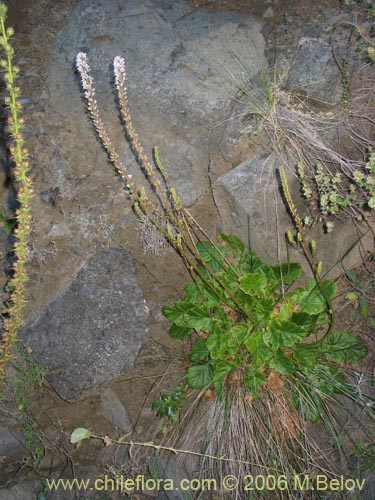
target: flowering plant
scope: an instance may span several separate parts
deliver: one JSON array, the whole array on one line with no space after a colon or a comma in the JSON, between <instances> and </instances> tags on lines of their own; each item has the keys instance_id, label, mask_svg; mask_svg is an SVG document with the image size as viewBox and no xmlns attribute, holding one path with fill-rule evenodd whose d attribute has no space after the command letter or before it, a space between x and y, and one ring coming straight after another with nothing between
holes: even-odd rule
<instances>
[{"instance_id":1,"label":"flowering plant","mask_svg":"<svg viewBox=\"0 0 375 500\"><path fill-rule=\"evenodd\" d=\"M14 233L16 237L14 248L15 259L13 265L12 276L6 287L10 293L10 303L6 312L6 318L4 322L4 331L0 345L0 380L5 378L5 368L11 357L11 348L18 338L18 333L23 321L22 313L26 301L25 296L25 285L28 280L28 274L26 268L29 250L28 244L30 236L32 215L30 205L30 200L33 193L32 180L28 173L30 167L28 150L25 145L22 131L25 122L22 116L22 104L20 98L20 89L16 84L20 69L13 64L14 50L9 42L15 31L5 26L7 8L5 4L0 4L0 45L5 58L0 61L0 65L5 74L6 88L7 95L4 100L8 111L8 128L11 139L10 152L14 167L13 172L17 188L17 197L19 206L15 214L15 226Z\"/></svg>"}]
</instances>

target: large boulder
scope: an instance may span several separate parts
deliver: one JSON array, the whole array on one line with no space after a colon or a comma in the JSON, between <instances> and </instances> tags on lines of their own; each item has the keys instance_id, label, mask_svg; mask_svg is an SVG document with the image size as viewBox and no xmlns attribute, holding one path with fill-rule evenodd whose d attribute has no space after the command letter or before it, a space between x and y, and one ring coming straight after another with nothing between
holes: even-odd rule
<instances>
[{"instance_id":1,"label":"large boulder","mask_svg":"<svg viewBox=\"0 0 375 500\"><path fill-rule=\"evenodd\" d=\"M33 322L25 327L22 333L23 341L31 348L35 359L47 369L47 378L62 398L70 399L80 394L83 390L91 388L113 379L124 371L132 367L147 333L148 317L148 310L137 280L134 263L129 251L120 249L111 249L97 253L86 262L68 288L56 297Z\"/></svg>"},{"instance_id":2,"label":"large boulder","mask_svg":"<svg viewBox=\"0 0 375 500\"><path fill-rule=\"evenodd\" d=\"M87 51L97 90L99 105L105 118L106 127L124 161L128 164L134 162L127 145L118 118L111 78L111 64L117 54L126 58L130 107L136 130L148 153L156 144L173 183L187 206L197 200L209 186L207 171L211 156L217 152L226 121L230 117L237 82L258 73L264 57L264 40L260 30L262 24L252 17L243 13L213 12L192 9L184 0L132 0L125 2L114 0L82 0L57 38L53 51L49 72L49 90L54 110L59 112L72 134L73 143L67 160L70 167L84 169L88 166L92 174L94 164L96 173L108 169L104 153L95 148L96 138L86 115L79 82L73 71L75 57L79 51ZM139 170L134 164L136 179Z\"/></svg>"}]
</instances>

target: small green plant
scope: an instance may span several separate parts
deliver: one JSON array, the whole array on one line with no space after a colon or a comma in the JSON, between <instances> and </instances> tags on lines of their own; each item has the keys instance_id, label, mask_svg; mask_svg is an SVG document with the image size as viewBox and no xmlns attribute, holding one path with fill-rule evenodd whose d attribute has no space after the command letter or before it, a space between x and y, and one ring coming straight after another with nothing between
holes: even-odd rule
<instances>
[{"instance_id":1,"label":"small green plant","mask_svg":"<svg viewBox=\"0 0 375 500\"><path fill-rule=\"evenodd\" d=\"M41 437L39 420L32 409L31 398L37 389L41 387L44 379L45 371L43 367L37 363L30 352L25 351L21 360L16 365L16 378L12 383L14 390L14 395L18 410L18 418L23 434L23 443L25 447L30 453L30 458L26 461L33 466L37 466L44 453L44 449Z\"/></svg>"},{"instance_id":2,"label":"small green plant","mask_svg":"<svg viewBox=\"0 0 375 500\"><path fill-rule=\"evenodd\" d=\"M238 237L221 234L219 248L205 241L197 245L202 257L214 271L209 277L215 291L199 278L185 287L185 299L165 306L162 312L173 324L170 330L171 337L181 339L189 337L195 340L189 356L190 364L186 377L188 387L198 390L212 386L218 397L222 397L225 385L237 384L246 387L253 398L261 397L263 387L274 383L276 377L282 385L288 382L284 377L292 376L301 380L292 392L292 397L298 407L300 403L298 393L303 385L304 397L302 401L306 419L317 421L320 416L319 408L323 405L321 400L328 399L335 393L349 391L341 368L350 361L358 361L367 355L367 349L359 338L342 331L330 331L330 319L326 297L333 301L337 288L333 281L325 280L320 284L313 278L305 286L291 287L300 276L302 270L300 264L292 263L276 266L270 266L264 263L252 252L246 251L244 243ZM236 299L236 305L216 280L216 275L231 289Z\"/></svg>"},{"instance_id":3,"label":"small green plant","mask_svg":"<svg viewBox=\"0 0 375 500\"><path fill-rule=\"evenodd\" d=\"M209 475L242 474L254 474L277 467L288 476L308 470L318 470L322 465L318 458L321 453L312 433L307 430L307 421L314 423L322 420L332 450L340 463L346 452L347 433L338 413L339 409L357 421L350 409L352 404L371 416L372 400L351 382L349 365L366 357L368 350L360 338L341 330L334 330L332 303L336 295L336 283L321 278L321 263L312 263L316 276L303 285L300 281L302 269L298 263L287 263L276 266L265 264L234 235L220 234L219 243L201 242L197 244L198 251L212 270L207 276L210 281L210 287L198 277L186 286L184 299L163 306L163 314L173 323L168 333L175 339L190 339L192 346L188 359L186 372L187 402L182 409L177 429L170 430L168 443L176 447L195 450L205 450L210 456L202 459L201 471L210 471ZM256 463L250 466L229 463L219 464L213 456L243 457ZM298 499L296 492L288 490L288 494L278 491L276 498ZM300 242L312 254L311 246L300 232ZM227 295L220 282L232 291L236 303ZM333 464L327 459L323 468L333 471ZM367 433L366 424L360 423L361 430ZM253 498L262 498L261 492L257 492Z\"/></svg>"},{"instance_id":4,"label":"small green plant","mask_svg":"<svg viewBox=\"0 0 375 500\"><path fill-rule=\"evenodd\" d=\"M13 217L7 218L9 217L7 217L1 213L0 214L0 225L2 225L2 228L6 234L10 234L15 227L16 225L16 219Z\"/></svg>"},{"instance_id":5,"label":"small green plant","mask_svg":"<svg viewBox=\"0 0 375 500\"><path fill-rule=\"evenodd\" d=\"M156 415L161 418L165 417L169 419L172 424L175 424L177 421L177 413L182 407L186 400L185 397L185 390L183 386L177 386L172 393L161 392L159 400L155 401L152 405L152 409L157 410Z\"/></svg>"},{"instance_id":6,"label":"small green plant","mask_svg":"<svg viewBox=\"0 0 375 500\"><path fill-rule=\"evenodd\" d=\"M367 220L371 210L375 208L375 155L372 151L368 157L364 170L357 168L352 171L351 178L345 189L343 187L343 176L339 171L334 174L328 172L320 162L315 166L312 177L307 176L303 164L299 163L297 170L301 183L303 196L308 200L314 199L314 193L318 193L317 199L319 204L319 209L320 217L326 221L326 228L329 233L333 227L333 222L326 218L331 215L337 215L340 211L345 210L349 207L356 207L356 220Z\"/></svg>"}]
</instances>

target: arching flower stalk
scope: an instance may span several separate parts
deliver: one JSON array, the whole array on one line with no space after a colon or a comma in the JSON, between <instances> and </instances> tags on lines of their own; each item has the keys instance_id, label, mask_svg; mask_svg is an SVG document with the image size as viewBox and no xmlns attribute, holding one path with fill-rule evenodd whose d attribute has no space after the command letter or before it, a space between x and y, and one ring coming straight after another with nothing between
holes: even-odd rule
<instances>
[{"instance_id":1,"label":"arching flower stalk","mask_svg":"<svg viewBox=\"0 0 375 500\"><path fill-rule=\"evenodd\" d=\"M169 177L160 160L157 147L154 151L155 164L163 179L166 189L163 189L155 168L148 159L134 129L128 106L126 79L125 60L119 56L114 59L115 84L118 95L121 116L128 141L136 158L158 199L159 207L152 203L144 188L135 186L127 166L122 163L118 154L106 131L100 115L95 97L95 90L90 71L87 55L81 51L76 58L76 65L80 74L89 113L96 131L115 169L121 176L129 193L134 210L138 217L144 221L145 217L155 226L174 249L179 253L188 269L194 275L198 275L212 290L216 295L218 291L207 276L208 272L212 279L216 280L236 305L241 308L233 293L213 270L208 262L202 258L197 248L197 243L203 239L211 241L207 234L182 204L181 200L172 186ZM224 265L230 267L230 263L226 261L225 255L222 255ZM202 265L206 269L206 273L202 271Z\"/></svg>"}]
</instances>

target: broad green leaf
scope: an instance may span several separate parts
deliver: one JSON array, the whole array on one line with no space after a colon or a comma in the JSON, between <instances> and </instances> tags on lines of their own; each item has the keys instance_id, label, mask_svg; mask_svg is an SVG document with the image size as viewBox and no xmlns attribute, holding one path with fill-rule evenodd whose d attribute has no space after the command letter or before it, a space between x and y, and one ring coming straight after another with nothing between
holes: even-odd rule
<instances>
[{"instance_id":1,"label":"broad green leaf","mask_svg":"<svg viewBox=\"0 0 375 500\"><path fill-rule=\"evenodd\" d=\"M242 344L245 340L249 333L252 326L248 323L237 323L232 326L230 330L232 335L234 339L237 344Z\"/></svg>"},{"instance_id":2,"label":"broad green leaf","mask_svg":"<svg viewBox=\"0 0 375 500\"><path fill-rule=\"evenodd\" d=\"M255 308L256 322L259 327L268 322L272 313L274 310L274 300L271 298L263 298L255 300Z\"/></svg>"},{"instance_id":3,"label":"broad green leaf","mask_svg":"<svg viewBox=\"0 0 375 500\"><path fill-rule=\"evenodd\" d=\"M320 323L319 320L322 319L319 314L313 315L300 311L296 311L298 312L294 312L290 318L291 321L296 324L305 329L305 331L311 334L315 332L315 330ZM322 318L325 319L325 317Z\"/></svg>"},{"instance_id":4,"label":"broad green leaf","mask_svg":"<svg viewBox=\"0 0 375 500\"><path fill-rule=\"evenodd\" d=\"M169 330L169 334L172 338L179 339L183 339L190 335L192 329L188 327L178 326L174 323Z\"/></svg>"},{"instance_id":5,"label":"broad green leaf","mask_svg":"<svg viewBox=\"0 0 375 500\"><path fill-rule=\"evenodd\" d=\"M291 303L282 303L280 306L279 314L277 316L279 321L285 321L289 319L292 313L293 309L293 304Z\"/></svg>"},{"instance_id":6,"label":"broad green leaf","mask_svg":"<svg viewBox=\"0 0 375 500\"><path fill-rule=\"evenodd\" d=\"M345 362L349 360L353 361L357 361L364 358L368 354L368 350L359 337L356 337L344 331L338 331L336 332L329 332L323 340L322 342L325 347L325 356L329 359L336 362L341 363Z\"/></svg>"},{"instance_id":7,"label":"broad green leaf","mask_svg":"<svg viewBox=\"0 0 375 500\"><path fill-rule=\"evenodd\" d=\"M193 345L190 354L190 360L194 362L200 362L204 361L209 357L210 353L207 347L206 343L206 339L201 338Z\"/></svg>"},{"instance_id":8,"label":"broad green leaf","mask_svg":"<svg viewBox=\"0 0 375 500\"><path fill-rule=\"evenodd\" d=\"M207 340L207 346L213 359L223 359L234 356L239 350L240 344L230 330L222 330L219 326L215 326L214 333L209 336Z\"/></svg>"},{"instance_id":9,"label":"broad green leaf","mask_svg":"<svg viewBox=\"0 0 375 500\"><path fill-rule=\"evenodd\" d=\"M302 269L301 265L297 263L286 263L279 266L273 267L275 274L282 284L283 283L288 285L293 283L297 279L301 276Z\"/></svg>"},{"instance_id":10,"label":"broad green leaf","mask_svg":"<svg viewBox=\"0 0 375 500\"><path fill-rule=\"evenodd\" d=\"M202 274L205 278L210 279L212 279L212 275L210 274L206 268L202 263L198 262L198 266L200 273L198 274Z\"/></svg>"},{"instance_id":11,"label":"broad green leaf","mask_svg":"<svg viewBox=\"0 0 375 500\"><path fill-rule=\"evenodd\" d=\"M317 288L315 292L305 291L299 294L299 296L295 298L296 303L301 307L302 312L313 315L319 314L327 310L327 303L324 297Z\"/></svg>"},{"instance_id":12,"label":"broad green leaf","mask_svg":"<svg viewBox=\"0 0 375 500\"><path fill-rule=\"evenodd\" d=\"M185 295L184 302L187 302L195 304L201 304L202 302L202 294L200 290L197 285L193 282L185 286Z\"/></svg>"},{"instance_id":13,"label":"broad green leaf","mask_svg":"<svg viewBox=\"0 0 375 500\"><path fill-rule=\"evenodd\" d=\"M211 267L214 272L217 272L223 269L224 264L224 260L222 256L216 247L212 243L205 241L207 242L198 242L196 246L200 255L205 262Z\"/></svg>"},{"instance_id":14,"label":"broad green leaf","mask_svg":"<svg viewBox=\"0 0 375 500\"><path fill-rule=\"evenodd\" d=\"M293 352L293 358L301 365L305 367L311 368L315 366L318 360L322 353L321 348L318 343L312 343L310 344L300 344L296 346Z\"/></svg>"},{"instance_id":15,"label":"broad green leaf","mask_svg":"<svg viewBox=\"0 0 375 500\"><path fill-rule=\"evenodd\" d=\"M157 400L152 403L151 407L154 411L154 409L158 409L165 405L165 402L162 400Z\"/></svg>"},{"instance_id":16,"label":"broad green leaf","mask_svg":"<svg viewBox=\"0 0 375 500\"><path fill-rule=\"evenodd\" d=\"M266 266L266 265L262 263L262 262L256 254L252 252L247 252L243 258L241 263L239 267L241 272L244 274L247 274L253 272L259 272L263 274L264 274L264 270Z\"/></svg>"},{"instance_id":17,"label":"broad green leaf","mask_svg":"<svg viewBox=\"0 0 375 500\"><path fill-rule=\"evenodd\" d=\"M301 307L301 311L309 314L314 315L319 314L327 310L327 303L326 299L319 288L317 287L312 290L305 290L295 297L295 302Z\"/></svg>"},{"instance_id":18,"label":"broad green leaf","mask_svg":"<svg viewBox=\"0 0 375 500\"><path fill-rule=\"evenodd\" d=\"M187 371L187 382L190 388L195 389L201 389L207 386L212 383L213 377L213 371L211 366L207 364L203 364L205 365L200 365L189 367Z\"/></svg>"},{"instance_id":19,"label":"broad green leaf","mask_svg":"<svg viewBox=\"0 0 375 500\"><path fill-rule=\"evenodd\" d=\"M226 361L219 361L215 366L213 378L213 383L220 381L224 382L227 376L232 370L236 368L236 364Z\"/></svg>"},{"instance_id":20,"label":"broad green leaf","mask_svg":"<svg viewBox=\"0 0 375 500\"><path fill-rule=\"evenodd\" d=\"M241 277L239 281L240 285L240 289L245 293L252 296L258 296L262 297L266 296L268 292L267 287L268 283L267 278L264 274L256 273L249 273Z\"/></svg>"},{"instance_id":21,"label":"broad green leaf","mask_svg":"<svg viewBox=\"0 0 375 500\"><path fill-rule=\"evenodd\" d=\"M237 299L241 302L243 309L247 316L251 321L255 323L257 322L256 315L256 307L258 303L258 299L246 294L240 290L236 295Z\"/></svg>"},{"instance_id":22,"label":"broad green leaf","mask_svg":"<svg viewBox=\"0 0 375 500\"><path fill-rule=\"evenodd\" d=\"M256 367L263 367L268 361L271 358L272 354L269 347L264 343L263 336L263 332L259 331L247 337L244 343L246 347L252 356L251 361L252 365Z\"/></svg>"},{"instance_id":23,"label":"broad green leaf","mask_svg":"<svg viewBox=\"0 0 375 500\"><path fill-rule=\"evenodd\" d=\"M335 282L331 280L325 280L320 283L314 280L311 280L307 282L306 289L307 290L311 292L318 292L318 293L323 295L323 291L325 296L327 296L329 300L331 300L335 297L337 290L337 286Z\"/></svg>"},{"instance_id":24,"label":"broad green leaf","mask_svg":"<svg viewBox=\"0 0 375 500\"><path fill-rule=\"evenodd\" d=\"M180 301L172 304L165 305L162 310L165 317L170 321L174 323L178 326L189 327L199 331L210 332L212 328L213 322L208 310L201 306L196 306L196 305Z\"/></svg>"},{"instance_id":25,"label":"broad green leaf","mask_svg":"<svg viewBox=\"0 0 375 500\"><path fill-rule=\"evenodd\" d=\"M290 358L285 355L283 351L279 350L275 354L273 358L269 362L270 368L279 373L283 375L292 375L296 370L295 366L290 359Z\"/></svg>"},{"instance_id":26,"label":"broad green leaf","mask_svg":"<svg viewBox=\"0 0 375 500\"><path fill-rule=\"evenodd\" d=\"M333 281L325 280L322 284L318 284L315 280L310 280L307 285L305 290L301 288L297 288L291 293L287 295L290 300L301 307L301 311L312 315L324 313L327 309L327 299L332 300L336 293L336 285ZM322 290L322 289L324 289L324 294Z\"/></svg>"},{"instance_id":27,"label":"broad green leaf","mask_svg":"<svg viewBox=\"0 0 375 500\"><path fill-rule=\"evenodd\" d=\"M233 294L237 291L239 287L238 280L238 276L236 275L232 272L228 270L228 272L221 271L217 273L217 277L230 289Z\"/></svg>"},{"instance_id":28,"label":"broad green leaf","mask_svg":"<svg viewBox=\"0 0 375 500\"><path fill-rule=\"evenodd\" d=\"M77 428L71 433L70 440L71 444L75 444L85 439L89 439L91 435L91 433L88 429L82 428Z\"/></svg>"},{"instance_id":29,"label":"broad green leaf","mask_svg":"<svg viewBox=\"0 0 375 500\"><path fill-rule=\"evenodd\" d=\"M184 302L186 302L198 305L203 305L207 308L213 307L217 305L221 302L220 296L214 291L200 278L196 276L195 282L188 284L185 288L185 295Z\"/></svg>"},{"instance_id":30,"label":"broad green leaf","mask_svg":"<svg viewBox=\"0 0 375 500\"><path fill-rule=\"evenodd\" d=\"M291 321L281 321L277 318L273 318L270 323L268 328L264 335L264 339L265 343L269 346L275 351L283 347L293 347L297 343L303 338L307 336L306 332L301 326L297 325Z\"/></svg>"},{"instance_id":31,"label":"broad green leaf","mask_svg":"<svg viewBox=\"0 0 375 500\"><path fill-rule=\"evenodd\" d=\"M220 237L222 241L226 242L228 246L233 252L235 256L239 259L240 259L245 251L245 245L241 239L235 235L228 235L224 233L220 233Z\"/></svg>"},{"instance_id":32,"label":"broad green leaf","mask_svg":"<svg viewBox=\"0 0 375 500\"><path fill-rule=\"evenodd\" d=\"M331 300L335 298L337 291L337 285L334 281L328 280L324 280L321 286L325 291L325 293L328 297Z\"/></svg>"},{"instance_id":33,"label":"broad green leaf","mask_svg":"<svg viewBox=\"0 0 375 500\"><path fill-rule=\"evenodd\" d=\"M218 305L222 302L223 291L220 289L218 289L218 293L214 293L216 292L206 286L203 288L204 304L206 308L209 308L214 307Z\"/></svg>"}]
</instances>

